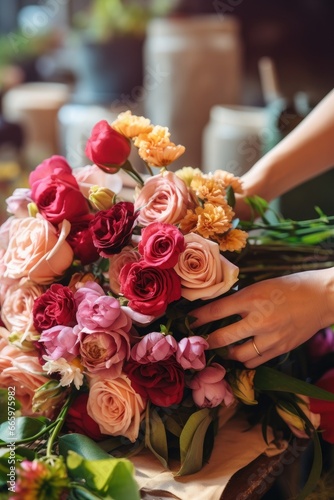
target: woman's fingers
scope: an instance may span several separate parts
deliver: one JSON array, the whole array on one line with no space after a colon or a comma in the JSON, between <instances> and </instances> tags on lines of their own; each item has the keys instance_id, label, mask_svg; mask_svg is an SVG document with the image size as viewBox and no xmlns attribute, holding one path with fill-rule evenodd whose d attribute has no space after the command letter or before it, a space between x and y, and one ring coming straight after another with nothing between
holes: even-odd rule
<instances>
[{"instance_id":1,"label":"woman's fingers","mask_svg":"<svg viewBox=\"0 0 334 500\"><path fill-rule=\"evenodd\" d=\"M240 306L241 302L240 298L241 291L237 292L238 298L234 301L235 294L214 301L207 304L199 308L195 309L191 312L191 316L198 318L192 323L192 327L196 328L204 324L217 320L231 316L235 314L243 315L244 312Z\"/></svg>"},{"instance_id":2,"label":"woman's fingers","mask_svg":"<svg viewBox=\"0 0 334 500\"><path fill-rule=\"evenodd\" d=\"M219 347L223 347L248 338L253 335L253 328L249 325L245 319L241 319L241 320L234 323L223 328L218 329L211 333L209 335L207 340L211 349L214 349Z\"/></svg>"},{"instance_id":3,"label":"woman's fingers","mask_svg":"<svg viewBox=\"0 0 334 500\"><path fill-rule=\"evenodd\" d=\"M246 342L241 345L231 346L228 351L228 355L229 359L231 359L242 362L247 368L254 368L276 357L282 353L277 352L277 349L273 348L267 349L261 344L261 338L258 336L254 338L251 338Z\"/></svg>"}]
</instances>

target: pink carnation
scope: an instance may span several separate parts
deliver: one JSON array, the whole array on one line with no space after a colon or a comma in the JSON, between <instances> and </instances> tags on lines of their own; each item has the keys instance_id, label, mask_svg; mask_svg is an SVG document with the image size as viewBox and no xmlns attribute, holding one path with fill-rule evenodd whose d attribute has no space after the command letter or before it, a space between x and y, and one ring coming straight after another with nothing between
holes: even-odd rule
<instances>
[{"instance_id":1,"label":"pink carnation","mask_svg":"<svg viewBox=\"0 0 334 500\"><path fill-rule=\"evenodd\" d=\"M164 335L158 332L153 332L144 336L131 350L131 356L136 362L144 364L162 361L167 359L175 353L177 349L177 341L170 335Z\"/></svg>"}]
</instances>

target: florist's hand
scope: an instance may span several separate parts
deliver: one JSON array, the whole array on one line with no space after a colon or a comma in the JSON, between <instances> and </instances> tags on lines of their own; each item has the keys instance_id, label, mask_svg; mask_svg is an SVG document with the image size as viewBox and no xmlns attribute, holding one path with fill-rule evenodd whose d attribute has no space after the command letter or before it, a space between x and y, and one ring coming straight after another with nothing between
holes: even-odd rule
<instances>
[{"instance_id":1,"label":"florist's hand","mask_svg":"<svg viewBox=\"0 0 334 500\"><path fill-rule=\"evenodd\" d=\"M269 360L293 349L307 340L319 330L334 323L334 268L322 270L307 271L264 281L254 284L224 298L219 299L195 310L190 313L198 319L191 326L197 327L209 322L233 315L241 315L241 320L235 323L216 330L209 335L208 341L211 348L229 346L229 358L243 362L247 368L253 368ZM239 341L245 341L242 345L232 345Z\"/></svg>"}]
</instances>

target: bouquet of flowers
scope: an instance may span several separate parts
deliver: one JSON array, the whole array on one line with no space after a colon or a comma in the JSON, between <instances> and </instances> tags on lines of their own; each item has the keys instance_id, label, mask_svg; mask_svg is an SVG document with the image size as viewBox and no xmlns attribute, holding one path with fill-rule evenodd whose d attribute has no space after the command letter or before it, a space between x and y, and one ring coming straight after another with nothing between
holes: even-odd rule
<instances>
[{"instance_id":1,"label":"bouquet of flowers","mask_svg":"<svg viewBox=\"0 0 334 500\"><path fill-rule=\"evenodd\" d=\"M86 154L93 164L73 171L63 156L54 156L41 163L29 176L29 188L18 189L6 200L10 216L0 229L1 314L0 341L0 382L2 405L0 439L3 445L0 472L1 487L13 498L140 498L129 457L146 446L167 469L171 458L177 457L180 465L175 475L190 474L199 470L208 457L220 408L243 405L253 409L263 396L273 404L280 422L316 439L319 422L310 411L307 396L334 402L333 394L266 365L250 371L238 363L227 360L223 349L211 350L206 339L214 325L194 329L191 311L200 304L235 291L245 274L237 264L249 250L248 230L260 227L242 225L233 214L234 194L242 191L240 180L230 173L221 170L209 175L188 166L174 173L167 167L184 152L184 147L173 143L167 128L152 125L148 119L132 115L129 111L121 114L112 124L102 121L96 124L86 145ZM123 198L121 170L135 181L132 201ZM144 177L129 162L131 146L136 148L147 169ZM267 230L267 237L283 233L282 224ZM226 318L220 324L238 319Z\"/></svg>"}]
</instances>

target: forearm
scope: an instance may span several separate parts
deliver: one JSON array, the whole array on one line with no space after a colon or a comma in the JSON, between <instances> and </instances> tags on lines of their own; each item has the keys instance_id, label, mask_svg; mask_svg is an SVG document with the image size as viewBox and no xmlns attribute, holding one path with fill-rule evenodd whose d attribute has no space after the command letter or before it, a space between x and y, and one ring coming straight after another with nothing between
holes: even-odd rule
<instances>
[{"instance_id":1,"label":"forearm","mask_svg":"<svg viewBox=\"0 0 334 500\"><path fill-rule=\"evenodd\" d=\"M242 177L245 195L251 195L258 194L269 201L286 192L298 185L328 170L334 166L334 90L332 90L306 118L290 134L255 164L253 168Z\"/></svg>"}]
</instances>

